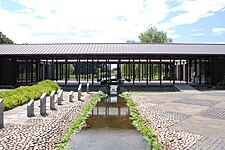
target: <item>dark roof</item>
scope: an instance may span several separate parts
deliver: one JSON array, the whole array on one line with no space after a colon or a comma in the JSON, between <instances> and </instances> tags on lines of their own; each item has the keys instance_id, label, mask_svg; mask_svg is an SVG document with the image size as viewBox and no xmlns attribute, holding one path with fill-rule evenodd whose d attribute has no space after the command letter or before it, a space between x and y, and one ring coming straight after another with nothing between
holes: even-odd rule
<instances>
[{"instance_id":1,"label":"dark roof","mask_svg":"<svg viewBox=\"0 0 225 150\"><path fill-rule=\"evenodd\" d=\"M187 55L225 55L225 44L179 44L175 43L161 44L150 44L136 43L132 44L128 43L55 43L53 44L22 44L4 45L0 45L0 55L49 55L53 54L57 55L70 54L74 55L87 54L144 54L155 54L172 55L176 54Z\"/></svg>"}]
</instances>

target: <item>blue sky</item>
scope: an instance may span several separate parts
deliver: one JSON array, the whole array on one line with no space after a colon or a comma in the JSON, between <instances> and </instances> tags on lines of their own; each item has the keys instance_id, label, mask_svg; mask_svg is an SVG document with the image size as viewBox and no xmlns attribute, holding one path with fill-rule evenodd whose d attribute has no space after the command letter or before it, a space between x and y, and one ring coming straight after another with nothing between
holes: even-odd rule
<instances>
[{"instance_id":1,"label":"blue sky","mask_svg":"<svg viewBox=\"0 0 225 150\"><path fill-rule=\"evenodd\" d=\"M58 0L0 0L0 31L4 33L16 43L43 43L66 42L80 42L84 43L89 42L112 42L125 42L129 40L139 41L137 36L151 25L155 26L160 30L166 32L168 37L172 38L174 42L186 42L190 43L194 42L201 43L225 43L225 0L140 0Z\"/></svg>"}]
</instances>

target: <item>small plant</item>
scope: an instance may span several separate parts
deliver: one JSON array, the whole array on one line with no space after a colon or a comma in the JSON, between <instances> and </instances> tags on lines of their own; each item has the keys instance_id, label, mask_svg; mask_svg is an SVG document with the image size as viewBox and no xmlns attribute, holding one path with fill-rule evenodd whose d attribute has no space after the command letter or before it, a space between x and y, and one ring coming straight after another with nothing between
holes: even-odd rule
<instances>
[{"instance_id":1,"label":"small plant","mask_svg":"<svg viewBox=\"0 0 225 150\"><path fill-rule=\"evenodd\" d=\"M104 94L102 96L98 95L96 95L93 99L84 109L81 114L69 128L65 136L62 138L60 143L57 149L58 150L70 149L68 148L70 147L68 143L70 141L72 134L76 133L77 132L82 129L82 128L85 124L85 120L88 118L89 114L90 111L95 107L97 103L102 97L106 97L108 95Z\"/></svg>"},{"instance_id":2,"label":"small plant","mask_svg":"<svg viewBox=\"0 0 225 150\"><path fill-rule=\"evenodd\" d=\"M53 90L56 91L60 88L56 82L49 80L44 80L35 85L31 86L21 86L13 90L2 92L0 94L0 98L4 100L4 110L8 110L24 104L29 102L32 99L36 100L39 99L42 94L43 93L47 93L48 96Z\"/></svg>"},{"instance_id":3,"label":"small plant","mask_svg":"<svg viewBox=\"0 0 225 150\"><path fill-rule=\"evenodd\" d=\"M119 95L119 96L125 99L130 110L131 119L133 120L133 124L136 128L138 130L143 134L145 138L149 143L151 147L150 149L158 150L162 150L163 149L160 144L159 144L155 135L152 129L149 128L145 123L143 119L139 114L137 109L134 103L130 97L126 95L122 94Z\"/></svg>"}]
</instances>

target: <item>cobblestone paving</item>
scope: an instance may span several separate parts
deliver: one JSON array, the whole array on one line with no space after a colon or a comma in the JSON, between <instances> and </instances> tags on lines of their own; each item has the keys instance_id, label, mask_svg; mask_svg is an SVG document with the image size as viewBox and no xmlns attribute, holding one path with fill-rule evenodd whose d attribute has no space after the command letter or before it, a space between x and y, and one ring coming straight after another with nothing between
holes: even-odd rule
<instances>
[{"instance_id":1,"label":"cobblestone paving","mask_svg":"<svg viewBox=\"0 0 225 150\"><path fill-rule=\"evenodd\" d=\"M203 137L202 139L195 144L189 149L194 150L224 150L225 148L225 140L212 138L208 137Z\"/></svg>"},{"instance_id":2,"label":"cobblestone paving","mask_svg":"<svg viewBox=\"0 0 225 150\"><path fill-rule=\"evenodd\" d=\"M35 117L28 118L26 122L21 121L21 124L17 124L9 123L11 124L6 124L4 128L0 130L0 149L14 150L18 149L27 149L25 150L32 149L40 150L49 149L55 149L60 141L61 137L65 134L70 125L81 113L84 107L90 102L92 98L95 94L87 95L84 96L85 100L84 102L81 102L76 99L75 98L75 102L71 103L67 100L68 93L65 92L64 97L63 105L57 106L55 111L48 110L48 115L45 117L39 115L39 110L37 107L35 110Z\"/></svg>"},{"instance_id":3,"label":"cobblestone paving","mask_svg":"<svg viewBox=\"0 0 225 150\"><path fill-rule=\"evenodd\" d=\"M225 109L223 108L209 107L211 108L209 108L200 114L200 116L205 117L216 119L218 119L225 120Z\"/></svg>"},{"instance_id":4,"label":"cobblestone paving","mask_svg":"<svg viewBox=\"0 0 225 150\"><path fill-rule=\"evenodd\" d=\"M209 106L207 107L213 106L219 103L221 101L209 100L205 100L191 99L182 99L175 102L185 104L195 105L204 106Z\"/></svg>"},{"instance_id":5,"label":"cobblestone paving","mask_svg":"<svg viewBox=\"0 0 225 150\"><path fill-rule=\"evenodd\" d=\"M160 116L172 119L173 120L181 121L182 120L190 117L191 115L180 113L171 111L167 111L162 113L158 116Z\"/></svg>"}]
</instances>

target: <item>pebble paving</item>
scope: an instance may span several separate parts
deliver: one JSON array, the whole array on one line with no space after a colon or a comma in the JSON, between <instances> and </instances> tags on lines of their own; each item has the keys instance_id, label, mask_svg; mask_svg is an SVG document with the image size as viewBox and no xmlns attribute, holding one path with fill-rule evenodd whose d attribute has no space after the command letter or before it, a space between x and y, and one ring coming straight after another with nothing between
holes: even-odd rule
<instances>
[{"instance_id":1,"label":"pebble paving","mask_svg":"<svg viewBox=\"0 0 225 150\"><path fill-rule=\"evenodd\" d=\"M172 119L173 120L178 120L179 121L189 118L191 115L180 113L171 111L167 111L162 113L161 112L160 116Z\"/></svg>"},{"instance_id":2,"label":"pebble paving","mask_svg":"<svg viewBox=\"0 0 225 150\"><path fill-rule=\"evenodd\" d=\"M55 149L59 143L62 136L65 134L69 127L81 113L84 107L90 102L92 98L95 94L85 95L84 98L85 98L84 102L79 101L75 98L73 103L68 102L67 97L69 92L65 92L64 97L63 105L56 106L56 110L52 111L53 110L47 110L47 116L43 116L39 115L40 112L38 106L35 110L35 117L25 119L20 122L15 124L11 123L5 124L4 128L0 129L0 150L6 149L9 150L22 149L27 150L31 149L42 150L51 149Z\"/></svg>"},{"instance_id":3,"label":"pebble paving","mask_svg":"<svg viewBox=\"0 0 225 150\"><path fill-rule=\"evenodd\" d=\"M175 102L185 104L193 105L206 106L210 107L215 105L219 103L221 101L211 100L205 100L191 99L182 99Z\"/></svg>"},{"instance_id":4,"label":"pebble paving","mask_svg":"<svg viewBox=\"0 0 225 150\"><path fill-rule=\"evenodd\" d=\"M141 100L137 98L139 96L135 95L131 95L131 97L135 103L138 110L141 116L142 116L146 123L155 133L159 142L163 147L165 149L175 150L178 149L182 150L184 149L188 149L200 139L202 138L202 136L197 134L189 133L184 132L169 128L171 126L186 118L190 117L190 115L169 111L163 111L153 107L153 106L143 100Z\"/></svg>"},{"instance_id":5,"label":"pebble paving","mask_svg":"<svg viewBox=\"0 0 225 150\"><path fill-rule=\"evenodd\" d=\"M218 119L225 120L225 109L223 108L209 107L211 108L209 108L200 114L200 116L205 117L216 119Z\"/></svg>"}]
</instances>

